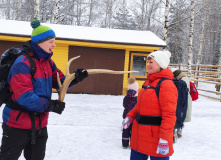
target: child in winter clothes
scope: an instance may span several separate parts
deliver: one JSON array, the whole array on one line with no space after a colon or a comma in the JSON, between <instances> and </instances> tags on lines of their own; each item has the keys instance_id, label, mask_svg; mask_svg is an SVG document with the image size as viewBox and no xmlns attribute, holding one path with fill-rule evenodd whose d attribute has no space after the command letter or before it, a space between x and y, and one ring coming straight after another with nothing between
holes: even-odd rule
<instances>
[{"instance_id":1,"label":"child in winter clothes","mask_svg":"<svg viewBox=\"0 0 221 160\"><path fill-rule=\"evenodd\" d=\"M131 140L130 143L131 151L131 155L130 160L146 160L150 156L150 160L169 160L169 156L173 155L173 132L176 120L176 107L178 96L178 92L176 87L172 81L174 75L168 67L170 60L171 53L167 51L156 51L149 54L147 61L147 67L148 71L147 80L143 85L142 89L139 92L136 106L128 113L125 119L123 126L126 130L133 121ZM160 86L159 99L156 93L155 88L157 84L162 78L169 78L163 81Z\"/></svg>"},{"instance_id":2,"label":"child in winter clothes","mask_svg":"<svg viewBox=\"0 0 221 160\"><path fill-rule=\"evenodd\" d=\"M187 85L188 90L190 91L190 80L186 75L185 73L178 69L170 69L173 71L174 77L175 78L185 81L185 82ZM191 117L192 103L192 99L189 91L188 93L188 101L187 112L185 120L185 122L189 122L191 121ZM178 138L182 137L182 131L183 127L182 127L178 129L177 132L177 136Z\"/></svg>"},{"instance_id":3,"label":"child in winter clothes","mask_svg":"<svg viewBox=\"0 0 221 160\"><path fill-rule=\"evenodd\" d=\"M133 109L137 102L138 90L139 86L135 78L134 77L130 77L128 80L128 87L127 94L124 98L123 103L124 110L123 115L123 120L126 117L127 113ZM131 136L132 123L131 125L130 123L130 125L127 129L123 129L122 138L122 144L123 148L127 148L129 145L129 140Z\"/></svg>"}]
</instances>

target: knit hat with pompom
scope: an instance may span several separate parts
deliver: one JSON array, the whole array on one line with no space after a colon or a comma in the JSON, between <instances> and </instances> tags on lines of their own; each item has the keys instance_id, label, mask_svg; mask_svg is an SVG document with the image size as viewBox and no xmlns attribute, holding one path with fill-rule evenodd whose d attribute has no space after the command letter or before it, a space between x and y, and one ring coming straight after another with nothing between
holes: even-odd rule
<instances>
[{"instance_id":1,"label":"knit hat with pompom","mask_svg":"<svg viewBox=\"0 0 221 160\"><path fill-rule=\"evenodd\" d=\"M31 23L31 25L33 29L31 37L31 40L37 44L41 43L50 39L55 38L55 32L50 28L46 26L40 25L40 21L36 19L34 19Z\"/></svg>"},{"instance_id":2,"label":"knit hat with pompom","mask_svg":"<svg viewBox=\"0 0 221 160\"><path fill-rule=\"evenodd\" d=\"M148 57L154 59L162 69L165 69L169 66L171 54L169 51L155 51L148 55Z\"/></svg>"},{"instance_id":3,"label":"knit hat with pompom","mask_svg":"<svg viewBox=\"0 0 221 160\"><path fill-rule=\"evenodd\" d=\"M139 86L139 85L134 77L130 77L129 79L128 77L128 89L131 90L136 90L134 91L138 92Z\"/></svg>"}]
</instances>

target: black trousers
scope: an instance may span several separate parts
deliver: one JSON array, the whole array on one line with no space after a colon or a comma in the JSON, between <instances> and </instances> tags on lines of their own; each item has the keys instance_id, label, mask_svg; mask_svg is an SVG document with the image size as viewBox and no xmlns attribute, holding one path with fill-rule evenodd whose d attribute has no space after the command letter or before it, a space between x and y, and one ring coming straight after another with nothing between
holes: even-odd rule
<instances>
[{"instance_id":1,"label":"black trousers","mask_svg":"<svg viewBox=\"0 0 221 160\"><path fill-rule=\"evenodd\" d=\"M127 129L123 129L122 136L122 146L124 147L128 147L129 146L129 142L131 137L132 127L132 123Z\"/></svg>"},{"instance_id":2,"label":"black trousers","mask_svg":"<svg viewBox=\"0 0 221 160\"><path fill-rule=\"evenodd\" d=\"M24 156L26 160L43 160L45 156L46 144L48 138L47 127L45 127L41 129L41 133L39 135L39 130L36 131L36 142L35 144L31 144L31 135L32 131L30 130L21 129L13 128L8 126L3 123L2 125L3 131L1 148L0 155L0 160L18 160L23 150L24 152Z\"/></svg>"}]
</instances>

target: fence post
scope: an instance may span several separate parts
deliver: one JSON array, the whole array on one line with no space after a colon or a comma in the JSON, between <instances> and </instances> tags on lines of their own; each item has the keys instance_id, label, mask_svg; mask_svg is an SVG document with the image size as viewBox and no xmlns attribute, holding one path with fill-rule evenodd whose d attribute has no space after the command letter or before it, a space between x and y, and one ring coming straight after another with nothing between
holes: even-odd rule
<instances>
[{"instance_id":1,"label":"fence post","mask_svg":"<svg viewBox=\"0 0 221 160\"><path fill-rule=\"evenodd\" d=\"M215 87L217 92L221 92L220 91L221 86L220 85L216 85ZM217 67L217 72L220 72L221 71L221 67ZM220 74L219 76L218 74L218 78L221 78ZM220 82L219 80L218 82ZM220 98L221 98L221 97L220 96Z\"/></svg>"},{"instance_id":2,"label":"fence post","mask_svg":"<svg viewBox=\"0 0 221 160\"><path fill-rule=\"evenodd\" d=\"M200 71L200 66L198 64L196 67L196 71ZM198 87L198 81L197 81L195 82L197 89ZM198 80L199 72L197 72L197 78L196 79Z\"/></svg>"}]
</instances>

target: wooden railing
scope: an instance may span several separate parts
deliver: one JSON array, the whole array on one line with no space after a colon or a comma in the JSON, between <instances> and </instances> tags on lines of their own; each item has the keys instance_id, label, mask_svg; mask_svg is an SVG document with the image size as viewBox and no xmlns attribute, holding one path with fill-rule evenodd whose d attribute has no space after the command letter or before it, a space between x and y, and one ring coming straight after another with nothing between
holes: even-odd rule
<instances>
[{"instance_id":1,"label":"wooden railing","mask_svg":"<svg viewBox=\"0 0 221 160\"><path fill-rule=\"evenodd\" d=\"M197 87L197 89L199 93L199 95L209 98L221 101L221 94L220 90L221 86L221 72L217 72L220 70L221 70L221 66L205 65L191 65L191 73L192 73L191 77L191 81L193 81ZM182 70L182 71L187 73L188 70L187 69L188 65L182 64L170 64L169 68L176 68ZM214 86L214 90L208 89L204 89L205 87L206 86L202 87L198 85L201 84L206 84L212 86ZM212 95L207 95L210 94ZM206 92L206 96L205 94Z\"/></svg>"}]
</instances>

